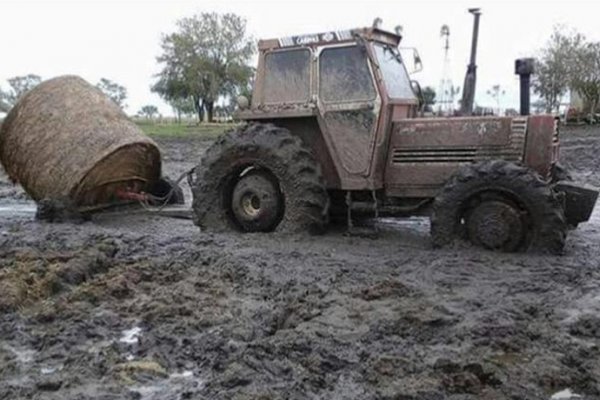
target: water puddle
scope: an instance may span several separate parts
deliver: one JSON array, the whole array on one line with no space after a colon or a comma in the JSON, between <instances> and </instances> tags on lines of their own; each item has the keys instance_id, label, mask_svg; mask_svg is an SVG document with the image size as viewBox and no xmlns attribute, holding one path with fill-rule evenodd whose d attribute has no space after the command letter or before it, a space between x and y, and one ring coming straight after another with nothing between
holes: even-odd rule
<instances>
[{"instance_id":1,"label":"water puddle","mask_svg":"<svg viewBox=\"0 0 600 400\"><path fill-rule=\"evenodd\" d=\"M571 400L582 399L582 396L574 393L569 389L568 388L566 389L556 393L551 396L550 400Z\"/></svg>"},{"instance_id":2,"label":"water puddle","mask_svg":"<svg viewBox=\"0 0 600 400\"><path fill-rule=\"evenodd\" d=\"M40 373L43 375L49 375L62 370L64 368L64 364L60 364L56 366L43 367L40 369Z\"/></svg>"},{"instance_id":3,"label":"water puddle","mask_svg":"<svg viewBox=\"0 0 600 400\"><path fill-rule=\"evenodd\" d=\"M193 372L185 369L184 371L172 373L167 378L160 381L149 382L147 385L139 385L131 387L131 391L136 392L138 397L142 400L146 400L167 398L171 398L174 394L179 393L187 388L196 390L200 390L204 387L205 383L203 380L195 376Z\"/></svg>"},{"instance_id":4,"label":"water puddle","mask_svg":"<svg viewBox=\"0 0 600 400\"><path fill-rule=\"evenodd\" d=\"M31 363L34 359L36 352L35 350L22 348L16 348L9 345L3 345L2 347L6 350L14 354L18 362L23 363Z\"/></svg>"},{"instance_id":5,"label":"water puddle","mask_svg":"<svg viewBox=\"0 0 600 400\"><path fill-rule=\"evenodd\" d=\"M168 377L171 379L181 379L192 378L193 376L193 372L187 370L179 373L173 373Z\"/></svg>"},{"instance_id":6,"label":"water puddle","mask_svg":"<svg viewBox=\"0 0 600 400\"><path fill-rule=\"evenodd\" d=\"M119 338L119 342L129 344L135 344L139 342L139 338L141 334L142 330L140 327L136 326L132 328L127 330L122 331L122 335L120 339Z\"/></svg>"},{"instance_id":7,"label":"water puddle","mask_svg":"<svg viewBox=\"0 0 600 400\"><path fill-rule=\"evenodd\" d=\"M21 216L30 216L34 215L36 211L36 207L34 203L18 203L14 204L4 204L0 205L0 217Z\"/></svg>"},{"instance_id":8,"label":"water puddle","mask_svg":"<svg viewBox=\"0 0 600 400\"><path fill-rule=\"evenodd\" d=\"M400 229L404 228L413 229L424 232L429 232L429 218L425 217L412 217L408 218L381 218L376 221L379 226L383 226Z\"/></svg>"}]
</instances>

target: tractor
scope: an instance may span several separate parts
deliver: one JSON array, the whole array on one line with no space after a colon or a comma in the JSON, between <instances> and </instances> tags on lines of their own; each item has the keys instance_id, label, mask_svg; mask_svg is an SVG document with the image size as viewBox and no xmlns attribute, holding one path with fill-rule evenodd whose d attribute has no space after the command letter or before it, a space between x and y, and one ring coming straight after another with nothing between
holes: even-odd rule
<instances>
[{"instance_id":1,"label":"tractor","mask_svg":"<svg viewBox=\"0 0 600 400\"><path fill-rule=\"evenodd\" d=\"M204 229L260 232L323 231L331 219L352 221L367 217L393 217L430 216L433 247L442 247L460 237L487 249L511 252L539 249L553 253L562 253L568 228L589 219L598 194L596 190L572 181L558 163L559 149L558 121L551 115L507 117L472 117L422 118L419 84L411 80L399 47L401 36L374 26L370 27L259 41L258 65L251 100L239 98L236 116L245 124L221 137L207 150L192 178L194 223Z\"/></svg>"}]
</instances>

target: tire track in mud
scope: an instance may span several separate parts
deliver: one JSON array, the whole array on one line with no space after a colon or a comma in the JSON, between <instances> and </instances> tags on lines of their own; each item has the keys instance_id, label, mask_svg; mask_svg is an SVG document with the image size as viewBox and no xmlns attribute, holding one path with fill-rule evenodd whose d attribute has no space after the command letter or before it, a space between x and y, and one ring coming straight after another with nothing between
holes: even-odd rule
<instances>
[{"instance_id":1,"label":"tire track in mud","mask_svg":"<svg viewBox=\"0 0 600 400\"><path fill-rule=\"evenodd\" d=\"M222 395L255 385L266 388L287 370L292 382L304 375L309 382L291 393L315 394L319 385L338 388L340 379L350 386L358 385L369 398L374 392L361 381L366 378L373 386L388 388L398 381L423 389L440 384L438 378L428 376L428 367L445 354L460 353L461 341L440 333L454 326L454 317L441 316L439 297L423 299L425 290L430 291L436 286L458 289L468 287L480 275L493 276L485 286L493 285L501 274L497 270L487 269L476 273L462 270L457 274L458 256L442 268L430 254L429 261L413 266L414 261L431 253L427 251L402 258L388 254L374 262L370 255L355 256L357 249L341 249L324 255L317 251L304 251L314 243L273 244L273 251L266 258L256 243L247 243L244 237L239 255L224 255L208 251L215 244L222 249L235 244L230 239L204 240L192 254L188 244L175 243L170 247L178 261L152 267L146 274L149 280L150 293L134 295L134 304L118 306L119 314L143 316L153 321L144 330L145 339L138 356L157 360L173 369L181 359L195 360L215 372L204 375L196 369L192 373L204 382L214 382L199 391L205 394ZM452 378L444 385L457 390L481 391L480 384L474 383L466 388L458 384L468 363L438 367ZM136 240L128 241L133 248L120 250L123 254L153 251ZM187 293L197 285L205 288L207 295L173 296L172 293ZM418 378L411 378L403 368L395 369L397 363L413 365L408 371L418 371ZM490 256L475 253L471 261L484 265ZM206 314L196 312L190 301L209 310ZM236 349L247 348L242 365L237 361L240 355ZM390 238L381 243L376 241L376 247L388 247L394 240ZM195 276L185 264L199 264ZM78 338L81 331L76 330L64 336ZM362 323L353 322L362 314L368 315ZM176 344L164 346L174 337L180 338ZM314 380L324 372L319 368L325 368L327 378ZM490 374L472 366L483 377ZM163 320L164 316L176 316L175 320ZM429 354L425 365L421 354ZM277 251L278 246L284 246L288 251ZM359 337L361 346L352 345ZM258 375L249 372L257 369L262 372ZM134 305L138 302L145 307L138 309ZM228 299L223 304L213 299ZM216 314L232 316L221 319ZM132 324L118 324L120 329ZM190 353L187 348L201 349ZM205 330L201 336L193 332ZM520 273L518 266L512 273Z\"/></svg>"}]
</instances>

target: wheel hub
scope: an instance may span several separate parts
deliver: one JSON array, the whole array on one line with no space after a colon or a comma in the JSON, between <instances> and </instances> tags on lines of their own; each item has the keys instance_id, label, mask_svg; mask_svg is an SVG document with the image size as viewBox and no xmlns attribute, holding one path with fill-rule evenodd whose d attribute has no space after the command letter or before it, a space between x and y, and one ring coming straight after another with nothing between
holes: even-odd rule
<instances>
[{"instance_id":1,"label":"wheel hub","mask_svg":"<svg viewBox=\"0 0 600 400\"><path fill-rule=\"evenodd\" d=\"M524 237L524 228L521 213L518 209L511 205L499 200L483 202L474 208L467 218L467 230L469 238L473 243L480 245L486 248L510 251L515 251L522 242Z\"/></svg>"},{"instance_id":2,"label":"wheel hub","mask_svg":"<svg viewBox=\"0 0 600 400\"><path fill-rule=\"evenodd\" d=\"M255 217L259 215L260 213L261 202L259 196L254 193L247 193L242 196L241 202L243 210L248 216Z\"/></svg>"},{"instance_id":3,"label":"wheel hub","mask_svg":"<svg viewBox=\"0 0 600 400\"><path fill-rule=\"evenodd\" d=\"M257 170L253 170L242 176L234 186L231 199L231 210L233 218L242 230L251 232L262 231L268 231L274 229L281 220L284 205L283 198L275 178L267 171Z\"/></svg>"}]
</instances>

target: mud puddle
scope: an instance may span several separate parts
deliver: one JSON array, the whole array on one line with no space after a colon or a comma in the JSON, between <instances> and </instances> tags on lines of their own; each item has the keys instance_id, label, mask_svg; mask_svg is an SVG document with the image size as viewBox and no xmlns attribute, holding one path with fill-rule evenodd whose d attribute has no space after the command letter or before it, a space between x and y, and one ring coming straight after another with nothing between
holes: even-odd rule
<instances>
[{"instance_id":1,"label":"mud puddle","mask_svg":"<svg viewBox=\"0 0 600 400\"><path fill-rule=\"evenodd\" d=\"M36 207L34 202L30 203L0 204L0 217L5 219L13 217L17 217L24 216L22 217L33 216L36 212Z\"/></svg>"}]
</instances>

